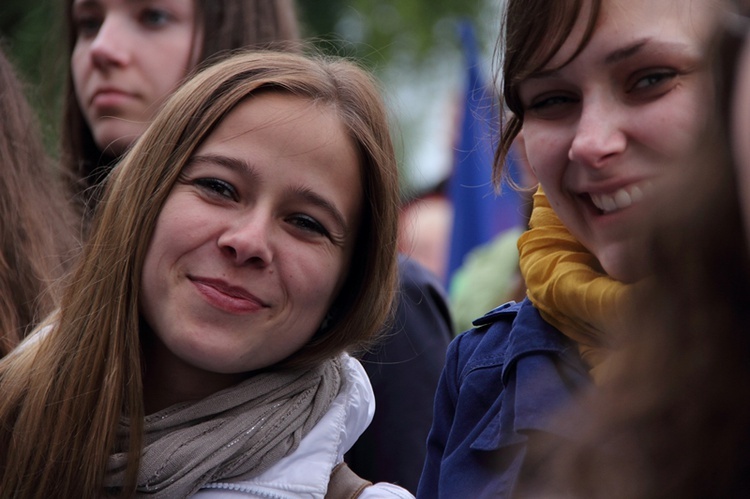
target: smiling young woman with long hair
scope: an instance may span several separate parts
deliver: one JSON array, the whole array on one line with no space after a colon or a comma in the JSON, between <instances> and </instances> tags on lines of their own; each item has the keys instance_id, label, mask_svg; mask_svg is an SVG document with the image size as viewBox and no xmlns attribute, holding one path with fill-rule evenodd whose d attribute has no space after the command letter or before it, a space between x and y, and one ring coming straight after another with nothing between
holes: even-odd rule
<instances>
[{"instance_id":1,"label":"smiling young woman with long hair","mask_svg":"<svg viewBox=\"0 0 750 499\"><path fill-rule=\"evenodd\" d=\"M285 493L324 497L332 470L373 416L372 390L359 363L345 353L371 341L390 312L396 275L397 169L383 105L372 78L349 62L260 51L234 56L201 72L170 97L150 127L109 177L101 206L58 313L48 325L0 363L0 491L15 497L83 497L150 495L157 497L221 497L226 491L251 496ZM362 497L411 497L406 491L386 483L366 488Z\"/></svg>"},{"instance_id":2,"label":"smiling young woman with long hair","mask_svg":"<svg viewBox=\"0 0 750 499\"><path fill-rule=\"evenodd\" d=\"M75 195L87 219L94 211L102 184L121 156L145 130L164 101L178 86L188 74L221 58L241 47L253 49L282 48L286 51L298 52L302 47L293 0L81 0L68 0L66 19L69 35L70 76L65 101L66 116L62 142L64 164L76 180ZM415 491L424 457L423 445L432 417L432 400L447 346L452 336L445 294L436 279L414 262L402 258L399 268L399 303L391 331L374 351L365 353L363 360L378 395L379 408L371 427L346 457L353 469L373 480L396 481ZM403 408L408 401L408 415Z\"/></svg>"}]
</instances>

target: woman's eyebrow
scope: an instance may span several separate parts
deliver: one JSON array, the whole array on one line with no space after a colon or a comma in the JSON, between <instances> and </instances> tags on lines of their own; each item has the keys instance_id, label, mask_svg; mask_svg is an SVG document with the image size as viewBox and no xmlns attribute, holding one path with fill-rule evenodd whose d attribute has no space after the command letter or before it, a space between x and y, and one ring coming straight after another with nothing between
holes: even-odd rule
<instances>
[{"instance_id":1,"label":"woman's eyebrow","mask_svg":"<svg viewBox=\"0 0 750 499\"><path fill-rule=\"evenodd\" d=\"M325 198L310 189L303 187L297 187L292 189L292 193L297 197L301 198L307 202L324 210L332 216L337 224L342 228L345 234L349 234L349 228L343 215L336 206Z\"/></svg>"},{"instance_id":2,"label":"woman's eyebrow","mask_svg":"<svg viewBox=\"0 0 750 499\"><path fill-rule=\"evenodd\" d=\"M617 49L609 53L604 60L605 64L609 65L614 64L630 57L636 54L648 43L650 39L643 39L630 44L622 48Z\"/></svg>"},{"instance_id":3,"label":"woman's eyebrow","mask_svg":"<svg viewBox=\"0 0 750 499\"><path fill-rule=\"evenodd\" d=\"M695 51L692 45L678 41L656 40L650 37L647 37L636 41L622 48L613 51L606 56L604 60L605 64L609 65L617 63L629 58L640 53L656 53L654 54L676 52L685 53Z\"/></svg>"},{"instance_id":4,"label":"woman's eyebrow","mask_svg":"<svg viewBox=\"0 0 750 499\"><path fill-rule=\"evenodd\" d=\"M652 37L647 37L635 41L623 47L614 50L606 54L603 60L605 65L613 65L636 55L642 52L648 51L659 52L669 50L676 50L685 51L691 49L688 45L683 43L666 41L655 41ZM538 79L553 78L559 75L561 68L555 68L551 69L543 69L529 75L527 79Z\"/></svg>"},{"instance_id":5,"label":"woman's eyebrow","mask_svg":"<svg viewBox=\"0 0 750 499\"><path fill-rule=\"evenodd\" d=\"M75 13L76 10L89 9L98 7L100 2L97 0L75 0L72 4L72 8Z\"/></svg>"},{"instance_id":6,"label":"woman's eyebrow","mask_svg":"<svg viewBox=\"0 0 750 499\"><path fill-rule=\"evenodd\" d=\"M253 166L242 158L233 157L215 154L204 154L191 157L186 164L185 169L189 168L196 165L205 164L218 165L226 168L248 177L256 182L260 182L260 177Z\"/></svg>"}]
</instances>

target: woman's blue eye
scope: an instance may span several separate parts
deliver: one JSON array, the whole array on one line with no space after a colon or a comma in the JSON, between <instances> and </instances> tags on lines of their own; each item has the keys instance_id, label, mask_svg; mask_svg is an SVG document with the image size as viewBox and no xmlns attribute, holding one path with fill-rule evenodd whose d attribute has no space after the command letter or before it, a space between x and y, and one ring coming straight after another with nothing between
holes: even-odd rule
<instances>
[{"instance_id":1,"label":"woman's blue eye","mask_svg":"<svg viewBox=\"0 0 750 499\"><path fill-rule=\"evenodd\" d=\"M648 89L648 88L656 86L675 77L677 73L670 71L663 71L649 74L643 77L638 79L633 86L632 90Z\"/></svg>"},{"instance_id":2,"label":"woman's blue eye","mask_svg":"<svg viewBox=\"0 0 750 499\"><path fill-rule=\"evenodd\" d=\"M530 105L528 109L536 109L534 110L542 109L558 105L566 104L572 102L571 98L564 96L554 96L545 98Z\"/></svg>"},{"instance_id":3,"label":"woman's blue eye","mask_svg":"<svg viewBox=\"0 0 750 499\"><path fill-rule=\"evenodd\" d=\"M525 111L528 115L539 119L548 120L560 119L568 115L571 110L579 101L578 97L562 94L549 94L546 96L542 95L537 99L532 100L530 104L526 107Z\"/></svg>"},{"instance_id":4,"label":"woman's blue eye","mask_svg":"<svg viewBox=\"0 0 750 499\"><path fill-rule=\"evenodd\" d=\"M306 231L313 232L321 235L328 236L329 232L325 228L323 225L313 218L306 215L294 215L290 220L292 224Z\"/></svg>"},{"instance_id":5,"label":"woman's blue eye","mask_svg":"<svg viewBox=\"0 0 750 499\"><path fill-rule=\"evenodd\" d=\"M95 37L101 27L102 21L100 18L92 16L82 16L75 19L74 22L75 29L78 37L89 38Z\"/></svg>"},{"instance_id":6,"label":"woman's blue eye","mask_svg":"<svg viewBox=\"0 0 750 499\"><path fill-rule=\"evenodd\" d=\"M232 185L227 182L220 179L212 178L200 178L193 181L194 183L203 189L208 191L213 194L221 196L230 199L237 200L236 191Z\"/></svg>"},{"instance_id":7,"label":"woman's blue eye","mask_svg":"<svg viewBox=\"0 0 750 499\"><path fill-rule=\"evenodd\" d=\"M166 24L171 18L170 14L165 11L157 9L145 9L141 15L141 21L145 24L151 27L160 27Z\"/></svg>"}]
</instances>

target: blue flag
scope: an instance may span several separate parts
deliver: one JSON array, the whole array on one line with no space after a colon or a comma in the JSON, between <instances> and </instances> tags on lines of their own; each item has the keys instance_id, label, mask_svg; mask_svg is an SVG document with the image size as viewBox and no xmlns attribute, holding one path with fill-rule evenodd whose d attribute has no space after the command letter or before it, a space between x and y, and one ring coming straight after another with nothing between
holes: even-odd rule
<instances>
[{"instance_id":1,"label":"blue flag","mask_svg":"<svg viewBox=\"0 0 750 499\"><path fill-rule=\"evenodd\" d=\"M447 273L448 284L454 271L462 265L465 257L472 249L489 241L496 235L507 229L524 224L520 208L521 199L519 194L510 187L504 187L500 196L496 194L491 181L494 153L499 137L498 108L495 102L494 93L484 80L479 64L477 41L471 24L465 21L461 26L461 36L467 73L462 120L459 139L454 154L454 169L448 184L448 196L454 206L454 219L451 237ZM514 165L509 165L512 177Z\"/></svg>"}]
</instances>

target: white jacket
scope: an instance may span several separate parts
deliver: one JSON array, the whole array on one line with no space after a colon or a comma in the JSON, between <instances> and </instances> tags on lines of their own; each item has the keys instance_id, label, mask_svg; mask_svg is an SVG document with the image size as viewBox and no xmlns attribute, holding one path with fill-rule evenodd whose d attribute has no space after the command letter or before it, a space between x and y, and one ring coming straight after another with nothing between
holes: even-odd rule
<instances>
[{"instance_id":1,"label":"white jacket","mask_svg":"<svg viewBox=\"0 0 750 499\"><path fill-rule=\"evenodd\" d=\"M242 498L301 499L324 498L332 469L343 461L343 457L371 422L375 408L374 394L366 373L359 362L347 355L342 358L342 387L328 411L311 431L302 439L298 448L291 454L282 459L262 474L249 480L218 482L208 484L192 497L196 499L238 499ZM360 499L407 499L415 497L404 489L393 484L379 483L364 489Z\"/></svg>"}]
</instances>

